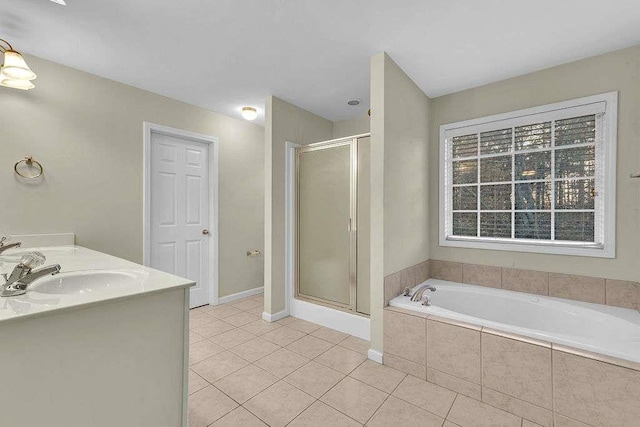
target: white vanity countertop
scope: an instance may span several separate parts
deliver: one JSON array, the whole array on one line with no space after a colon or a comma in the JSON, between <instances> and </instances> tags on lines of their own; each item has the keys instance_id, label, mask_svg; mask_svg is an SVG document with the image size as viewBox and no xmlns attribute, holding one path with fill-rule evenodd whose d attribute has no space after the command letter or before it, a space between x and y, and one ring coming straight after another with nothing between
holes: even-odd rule
<instances>
[{"instance_id":1,"label":"white vanity countertop","mask_svg":"<svg viewBox=\"0 0 640 427\"><path fill-rule=\"evenodd\" d=\"M45 278L39 279L29 286L25 295L0 298L0 322L30 318L38 315L49 314L55 311L102 303L176 288L183 288L193 286L195 282L108 255L79 246L53 246L47 247L8 250L0 255L0 273L10 273L25 253L36 251L43 253L47 258L44 265L61 264L61 274L54 276L45 276L49 278L63 278L68 273L76 274L102 271L116 271L132 277L135 283L92 290L91 285L87 285L87 289L80 292L60 293L45 293L37 292L39 283L44 282ZM60 289L63 289L64 283L60 283Z\"/></svg>"}]
</instances>

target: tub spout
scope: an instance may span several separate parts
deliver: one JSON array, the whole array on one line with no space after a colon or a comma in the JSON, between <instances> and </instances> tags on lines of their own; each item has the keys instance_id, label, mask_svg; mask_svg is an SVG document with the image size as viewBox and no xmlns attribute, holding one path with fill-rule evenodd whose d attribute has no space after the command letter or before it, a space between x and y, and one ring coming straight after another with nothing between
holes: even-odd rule
<instances>
[{"instance_id":1,"label":"tub spout","mask_svg":"<svg viewBox=\"0 0 640 427\"><path fill-rule=\"evenodd\" d=\"M434 292L437 290L435 286L429 284L421 286L413 295L412 294L411 301L420 301L422 298L426 290L428 290Z\"/></svg>"}]
</instances>

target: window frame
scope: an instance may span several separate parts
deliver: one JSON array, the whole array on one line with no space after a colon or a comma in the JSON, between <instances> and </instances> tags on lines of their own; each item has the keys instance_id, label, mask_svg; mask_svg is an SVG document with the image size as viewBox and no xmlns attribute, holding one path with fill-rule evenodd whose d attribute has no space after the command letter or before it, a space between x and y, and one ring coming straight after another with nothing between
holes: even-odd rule
<instances>
[{"instance_id":1,"label":"window frame","mask_svg":"<svg viewBox=\"0 0 640 427\"><path fill-rule=\"evenodd\" d=\"M616 179L617 123L618 91L607 93L498 114L479 118L440 125L439 183L439 246L522 252L610 258L615 258L616 206ZM591 114L599 114L604 112L598 132L602 132L601 163L602 172L596 171L596 175L600 174L604 196L595 202L602 206L596 209L595 228L599 230L602 242L594 243L483 237L475 236L448 236L448 231L452 229L453 207L452 193L453 185L450 181L448 150L448 139L459 136L554 120ZM602 212L602 227L598 228L598 215Z\"/></svg>"}]
</instances>

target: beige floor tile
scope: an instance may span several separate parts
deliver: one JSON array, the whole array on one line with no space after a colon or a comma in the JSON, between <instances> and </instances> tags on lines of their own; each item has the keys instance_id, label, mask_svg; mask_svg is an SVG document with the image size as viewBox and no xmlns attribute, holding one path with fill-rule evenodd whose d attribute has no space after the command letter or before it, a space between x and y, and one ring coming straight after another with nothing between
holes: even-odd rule
<instances>
[{"instance_id":1,"label":"beige floor tile","mask_svg":"<svg viewBox=\"0 0 640 427\"><path fill-rule=\"evenodd\" d=\"M206 380L212 383L248 365L248 362L236 355L230 352L226 351L199 362L191 366L191 369Z\"/></svg>"},{"instance_id":2,"label":"beige floor tile","mask_svg":"<svg viewBox=\"0 0 640 427\"><path fill-rule=\"evenodd\" d=\"M262 315L264 312L264 307L262 303L260 305L250 309L246 310L247 313L251 313L256 315L261 319L262 319Z\"/></svg>"},{"instance_id":3,"label":"beige floor tile","mask_svg":"<svg viewBox=\"0 0 640 427\"><path fill-rule=\"evenodd\" d=\"M317 362L343 373L348 374L366 360L365 356L361 354L345 348L337 346L335 346L315 359Z\"/></svg>"},{"instance_id":4,"label":"beige floor tile","mask_svg":"<svg viewBox=\"0 0 640 427\"><path fill-rule=\"evenodd\" d=\"M407 376L393 393L393 395L416 406L442 417L446 417L456 397L456 393L447 389L412 376Z\"/></svg>"},{"instance_id":5,"label":"beige floor tile","mask_svg":"<svg viewBox=\"0 0 640 427\"><path fill-rule=\"evenodd\" d=\"M567 417L565 417L560 414L555 413L554 416L554 426L557 427L589 427L588 425L578 421L572 419Z\"/></svg>"},{"instance_id":6,"label":"beige floor tile","mask_svg":"<svg viewBox=\"0 0 640 427\"><path fill-rule=\"evenodd\" d=\"M432 383L437 384L443 387L476 400L481 400L481 385L470 382L428 367L426 372L427 376L426 380ZM385 355L385 361L387 359Z\"/></svg>"},{"instance_id":7,"label":"beige floor tile","mask_svg":"<svg viewBox=\"0 0 640 427\"><path fill-rule=\"evenodd\" d=\"M391 393L402 381L406 375L405 373L369 360L366 360L348 375L350 376L387 393Z\"/></svg>"},{"instance_id":8,"label":"beige floor tile","mask_svg":"<svg viewBox=\"0 0 640 427\"><path fill-rule=\"evenodd\" d=\"M306 335L304 333L287 327L283 327L274 330L261 336L265 339L283 347L288 345L297 340L301 338Z\"/></svg>"},{"instance_id":9,"label":"beige floor tile","mask_svg":"<svg viewBox=\"0 0 640 427\"><path fill-rule=\"evenodd\" d=\"M335 427L356 427L361 426L361 424L323 403L319 401L317 401L308 408L289 424L290 427L324 427L328 426Z\"/></svg>"},{"instance_id":10,"label":"beige floor tile","mask_svg":"<svg viewBox=\"0 0 640 427\"><path fill-rule=\"evenodd\" d=\"M339 372L312 361L288 375L284 380L318 399L346 376Z\"/></svg>"},{"instance_id":11,"label":"beige floor tile","mask_svg":"<svg viewBox=\"0 0 640 427\"><path fill-rule=\"evenodd\" d=\"M230 349L230 351L248 361L252 363L280 349L277 345L258 337L257 337Z\"/></svg>"},{"instance_id":12,"label":"beige floor tile","mask_svg":"<svg viewBox=\"0 0 640 427\"><path fill-rule=\"evenodd\" d=\"M268 387L275 383L279 379L254 365L249 365L215 382L213 385L222 391L237 402L242 404Z\"/></svg>"},{"instance_id":13,"label":"beige floor tile","mask_svg":"<svg viewBox=\"0 0 640 427\"><path fill-rule=\"evenodd\" d=\"M199 342L203 340L205 338L200 335L190 330L189 333L189 343L191 344Z\"/></svg>"},{"instance_id":14,"label":"beige floor tile","mask_svg":"<svg viewBox=\"0 0 640 427\"><path fill-rule=\"evenodd\" d=\"M311 322L306 321L301 319L295 318L295 320L287 324L288 327L295 329L306 334L311 333L320 328L321 326Z\"/></svg>"},{"instance_id":15,"label":"beige floor tile","mask_svg":"<svg viewBox=\"0 0 640 427\"><path fill-rule=\"evenodd\" d=\"M286 349L280 349L254 363L263 369L280 378L283 378L292 372L309 362L309 359L291 351Z\"/></svg>"},{"instance_id":16,"label":"beige floor tile","mask_svg":"<svg viewBox=\"0 0 640 427\"><path fill-rule=\"evenodd\" d=\"M195 392L200 390L209 385L209 383L190 369L188 377L188 394L192 394Z\"/></svg>"},{"instance_id":17,"label":"beige floor tile","mask_svg":"<svg viewBox=\"0 0 640 427\"><path fill-rule=\"evenodd\" d=\"M276 321L275 323L279 324L282 326L284 326L296 320L296 318L289 316L288 316Z\"/></svg>"},{"instance_id":18,"label":"beige floor tile","mask_svg":"<svg viewBox=\"0 0 640 427\"><path fill-rule=\"evenodd\" d=\"M238 327L242 326L260 319L260 317L254 314L245 312L241 312L241 313L230 316L224 318L224 321Z\"/></svg>"},{"instance_id":19,"label":"beige floor tile","mask_svg":"<svg viewBox=\"0 0 640 427\"><path fill-rule=\"evenodd\" d=\"M328 350L335 345L333 344L310 335L306 335L300 339L288 345L286 348L311 359L316 357Z\"/></svg>"},{"instance_id":20,"label":"beige floor tile","mask_svg":"<svg viewBox=\"0 0 640 427\"><path fill-rule=\"evenodd\" d=\"M371 417L387 398L388 394L372 387L352 378L346 377L321 398L323 402L363 424Z\"/></svg>"},{"instance_id":21,"label":"beige floor tile","mask_svg":"<svg viewBox=\"0 0 640 427\"><path fill-rule=\"evenodd\" d=\"M314 398L282 380L262 392L245 403L244 407L263 421L272 427L281 427L286 425L314 402Z\"/></svg>"},{"instance_id":22,"label":"beige floor tile","mask_svg":"<svg viewBox=\"0 0 640 427\"><path fill-rule=\"evenodd\" d=\"M463 427L521 427L521 418L490 406L462 395L458 395L447 417L447 419Z\"/></svg>"},{"instance_id":23,"label":"beige floor tile","mask_svg":"<svg viewBox=\"0 0 640 427\"><path fill-rule=\"evenodd\" d=\"M215 318L201 312L198 312L194 313L190 313L189 320L189 329L193 329L199 326L206 324L215 320Z\"/></svg>"},{"instance_id":24,"label":"beige floor tile","mask_svg":"<svg viewBox=\"0 0 640 427\"><path fill-rule=\"evenodd\" d=\"M212 320L210 316L208 316L205 312L197 310L198 309L193 309L189 311L189 314L190 324L193 320L198 319L205 319Z\"/></svg>"},{"instance_id":25,"label":"beige floor tile","mask_svg":"<svg viewBox=\"0 0 640 427\"><path fill-rule=\"evenodd\" d=\"M460 426L447 420L446 419L442 427L460 427Z\"/></svg>"},{"instance_id":26,"label":"beige floor tile","mask_svg":"<svg viewBox=\"0 0 640 427\"><path fill-rule=\"evenodd\" d=\"M188 407L188 423L189 427L205 427L209 425L237 407L237 403L213 386L208 386L200 390L189 396Z\"/></svg>"},{"instance_id":27,"label":"beige floor tile","mask_svg":"<svg viewBox=\"0 0 640 427\"><path fill-rule=\"evenodd\" d=\"M223 319L230 316L242 313L242 310L236 308L231 306L225 305L220 305L218 306L207 306L210 308L205 311L206 315L207 314L214 317L219 319Z\"/></svg>"},{"instance_id":28,"label":"beige floor tile","mask_svg":"<svg viewBox=\"0 0 640 427\"><path fill-rule=\"evenodd\" d=\"M242 407L238 407L211 425L211 427L267 427L261 420Z\"/></svg>"},{"instance_id":29,"label":"beige floor tile","mask_svg":"<svg viewBox=\"0 0 640 427\"><path fill-rule=\"evenodd\" d=\"M349 337L349 335L335 330L324 327L320 328L310 334L316 337L336 344L337 344Z\"/></svg>"},{"instance_id":30,"label":"beige floor tile","mask_svg":"<svg viewBox=\"0 0 640 427\"><path fill-rule=\"evenodd\" d=\"M192 328L191 330L196 333L206 338L209 338L229 331L235 329L235 326L221 320L213 319L212 317L212 321Z\"/></svg>"},{"instance_id":31,"label":"beige floor tile","mask_svg":"<svg viewBox=\"0 0 640 427\"><path fill-rule=\"evenodd\" d=\"M376 427L401 426L404 427L438 427L442 426L444 419L437 416L429 412L423 410L395 397L390 396L378 410L367 424L367 426Z\"/></svg>"},{"instance_id":32,"label":"beige floor tile","mask_svg":"<svg viewBox=\"0 0 640 427\"><path fill-rule=\"evenodd\" d=\"M250 298L247 298L240 300L233 303L230 305L241 310L246 311L248 310L262 305L261 302Z\"/></svg>"},{"instance_id":33,"label":"beige floor tile","mask_svg":"<svg viewBox=\"0 0 640 427\"><path fill-rule=\"evenodd\" d=\"M244 325L240 328L251 333L255 335L262 335L282 327L283 326L275 322L268 322L261 319Z\"/></svg>"},{"instance_id":34,"label":"beige floor tile","mask_svg":"<svg viewBox=\"0 0 640 427\"><path fill-rule=\"evenodd\" d=\"M340 346L344 347L362 354L366 356L370 347L370 341L365 340L354 336L350 336L339 343Z\"/></svg>"},{"instance_id":35,"label":"beige floor tile","mask_svg":"<svg viewBox=\"0 0 640 427\"><path fill-rule=\"evenodd\" d=\"M234 329L224 333L210 338L211 341L217 344L226 349L232 348L248 341L256 337L254 335L241 329Z\"/></svg>"},{"instance_id":36,"label":"beige floor tile","mask_svg":"<svg viewBox=\"0 0 640 427\"><path fill-rule=\"evenodd\" d=\"M525 419L523 419L522 422L522 427L543 427L538 424L532 422Z\"/></svg>"},{"instance_id":37,"label":"beige floor tile","mask_svg":"<svg viewBox=\"0 0 640 427\"><path fill-rule=\"evenodd\" d=\"M224 348L215 344L208 340L203 340L198 342L189 344L189 364L191 365L206 359L212 356L220 353L224 351Z\"/></svg>"}]
</instances>

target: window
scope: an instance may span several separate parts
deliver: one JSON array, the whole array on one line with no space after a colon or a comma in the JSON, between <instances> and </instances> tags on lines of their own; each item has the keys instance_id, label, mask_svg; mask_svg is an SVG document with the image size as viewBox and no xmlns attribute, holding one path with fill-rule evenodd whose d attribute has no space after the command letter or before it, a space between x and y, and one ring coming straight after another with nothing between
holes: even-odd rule
<instances>
[{"instance_id":1,"label":"window","mask_svg":"<svg viewBox=\"0 0 640 427\"><path fill-rule=\"evenodd\" d=\"M488 249L605 257L615 257L615 177L617 92L440 126L440 245Z\"/></svg>"}]
</instances>

